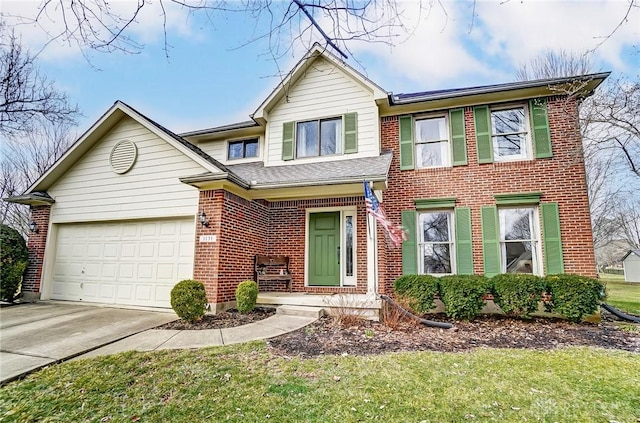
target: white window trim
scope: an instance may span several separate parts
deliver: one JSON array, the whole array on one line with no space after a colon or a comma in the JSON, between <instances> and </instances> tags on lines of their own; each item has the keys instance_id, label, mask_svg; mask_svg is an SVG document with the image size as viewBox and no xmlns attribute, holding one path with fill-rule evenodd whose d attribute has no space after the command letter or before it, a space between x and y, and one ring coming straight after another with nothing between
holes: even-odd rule
<instances>
[{"instance_id":1,"label":"white window trim","mask_svg":"<svg viewBox=\"0 0 640 423\"><path fill-rule=\"evenodd\" d=\"M508 242L531 242L533 251L532 254L532 259L533 275L543 276L542 261L541 235L540 228L539 206L530 206L498 207L498 223L500 254L500 259L501 273L506 273L506 250L503 245ZM504 239L504 232L500 218L500 210L506 210L509 209L531 209L533 212L531 219L531 233L537 237L535 239L507 240Z\"/></svg>"},{"instance_id":2,"label":"white window trim","mask_svg":"<svg viewBox=\"0 0 640 423\"><path fill-rule=\"evenodd\" d=\"M307 119L294 121L294 156L296 160L303 160L339 156L344 155L344 115L334 115L319 118ZM318 122L318 137L319 135L318 144L320 151L321 149L321 122L329 120L340 120L341 124L340 139L340 144L336 146L336 153L322 155L319 150L318 155L298 156L298 125L302 123L313 122Z\"/></svg>"},{"instance_id":3,"label":"white window trim","mask_svg":"<svg viewBox=\"0 0 640 423\"><path fill-rule=\"evenodd\" d=\"M413 122L414 144L414 151L416 166L417 169L430 169L452 167L452 153L451 132L448 113L440 114L435 114L419 115L414 117ZM417 122L421 120L432 119L436 118L444 118L447 137L445 141L445 139L434 141L417 141ZM441 165L431 166L417 166L418 158L418 145L423 144L428 144L446 141L448 147L444 149L445 153L443 157L443 162Z\"/></svg>"},{"instance_id":4,"label":"white window trim","mask_svg":"<svg viewBox=\"0 0 640 423\"><path fill-rule=\"evenodd\" d=\"M527 103L512 103L508 104L496 106L491 106L489 111L490 115L490 119L492 154L495 162L509 162L516 161L531 160L533 156L532 151L532 146L531 129L529 107ZM492 113L495 111L499 111L512 109L523 108L524 112L524 129L525 131L524 144L520 155L502 156L498 155L496 146L494 142L495 139L498 134L493 134ZM516 134L514 133L504 133L507 134Z\"/></svg>"},{"instance_id":5,"label":"white window trim","mask_svg":"<svg viewBox=\"0 0 640 423\"><path fill-rule=\"evenodd\" d=\"M262 152L262 136L254 136L252 137L244 137L232 139L227 139L225 142L225 146L226 162L230 162L235 164L240 163L260 160ZM229 156L229 152L230 144L241 141L246 141L257 139L258 143L258 148L256 157L231 158Z\"/></svg>"},{"instance_id":6,"label":"white window trim","mask_svg":"<svg viewBox=\"0 0 640 423\"><path fill-rule=\"evenodd\" d=\"M418 211L416 227L418 231L418 263L418 272L421 274L426 274L437 277L457 274L456 261L455 215L454 209L430 209L428 210ZM448 244L450 245L450 255L451 273L425 273L424 268L424 257L423 246L426 244L435 244L432 242L424 242L423 239L424 233L421 225L420 224L420 214L429 214L430 213L448 213L449 233L449 242L440 242L436 244Z\"/></svg>"},{"instance_id":7,"label":"white window trim","mask_svg":"<svg viewBox=\"0 0 640 423\"><path fill-rule=\"evenodd\" d=\"M340 269L340 286L328 286L322 287L328 289L342 287L357 287L357 271L358 263L357 256L358 252L357 235L357 206L350 206L348 207L340 207L310 208L306 209L305 222L305 260L304 281L305 287L310 287L309 282L309 277L308 273L309 267L309 229L310 215L315 213L332 212L340 211L340 238L341 246ZM353 216L353 276L346 277L346 249L342 247L346 244L346 232L344 229L345 216ZM314 285L312 287L319 287Z\"/></svg>"}]
</instances>

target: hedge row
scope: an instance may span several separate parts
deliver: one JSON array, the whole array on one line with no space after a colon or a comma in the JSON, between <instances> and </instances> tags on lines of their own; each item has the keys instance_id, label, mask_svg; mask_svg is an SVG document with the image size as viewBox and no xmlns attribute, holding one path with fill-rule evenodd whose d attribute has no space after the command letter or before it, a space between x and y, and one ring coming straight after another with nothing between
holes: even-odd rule
<instances>
[{"instance_id":1,"label":"hedge row","mask_svg":"<svg viewBox=\"0 0 640 423\"><path fill-rule=\"evenodd\" d=\"M396 294L404 299L418 313L424 313L435 308L434 297L437 293L445 306L446 315L455 319L472 320L479 315L485 303L483 298L487 294L492 294L495 302L505 314L517 317L527 317L538 309L539 300L544 299L546 310L560 314L572 322L578 322L584 316L594 313L598 308L600 300L604 298L604 284L596 279L570 274L549 275L544 278L528 274L499 274L490 279L479 275L454 275L439 277L427 275L406 275L397 279L394 284Z\"/></svg>"}]
</instances>

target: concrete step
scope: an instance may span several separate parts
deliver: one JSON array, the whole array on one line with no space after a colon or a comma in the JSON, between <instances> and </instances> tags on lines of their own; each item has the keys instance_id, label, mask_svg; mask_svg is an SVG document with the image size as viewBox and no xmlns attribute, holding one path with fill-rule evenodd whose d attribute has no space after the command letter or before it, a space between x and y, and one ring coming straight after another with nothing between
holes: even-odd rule
<instances>
[{"instance_id":1,"label":"concrete step","mask_svg":"<svg viewBox=\"0 0 640 423\"><path fill-rule=\"evenodd\" d=\"M310 317L318 318L322 316L326 313L324 309L320 307L303 306L291 305L282 305L276 308L276 313L278 314L295 316Z\"/></svg>"}]
</instances>

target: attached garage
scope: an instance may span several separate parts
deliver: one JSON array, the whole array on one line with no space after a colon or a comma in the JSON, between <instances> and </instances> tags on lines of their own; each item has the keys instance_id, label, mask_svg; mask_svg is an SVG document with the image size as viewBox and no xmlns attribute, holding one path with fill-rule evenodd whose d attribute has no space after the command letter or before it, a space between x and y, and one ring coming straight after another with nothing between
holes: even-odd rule
<instances>
[{"instance_id":1,"label":"attached garage","mask_svg":"<svg viewBox=\"0 0 640 423\"><path fill-rule=\"evenodd\" d=\"M55 262L53 272L51 299L81 301L111 304L162 307L170 307L170 290L178 281L192 277L193 267L195 218L131 221L88 224L58 224Z\"/></svg>"}]
</instances>

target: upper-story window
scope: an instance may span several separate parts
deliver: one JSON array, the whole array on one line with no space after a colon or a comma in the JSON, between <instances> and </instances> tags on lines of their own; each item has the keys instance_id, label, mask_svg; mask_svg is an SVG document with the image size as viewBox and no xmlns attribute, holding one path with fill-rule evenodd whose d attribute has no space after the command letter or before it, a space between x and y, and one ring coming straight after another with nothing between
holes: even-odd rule
<instances>
[{"instance_id":1,"label":"upper-story window","mask_svg":"<svg viewBox=\"0 0 640 423\"><path fill-rule=\"evenodd\" d=\"M230 160L248 158L254 158L258 156L258 150L259 142L258 138L254 138L250 139L233 141L228 141L228 159Z\"/></svg>"},{"instance_id":2,"label":"upper-story window","mask_svg":"<svg viewBox=\"0 0 640 423\"><path fill-rule=\"evenodd\" d=\"M551 136L548 111L546 98L535 98L525 103L487 106L488 105L477 106L473 108L478 163L486 163L525 160L536 158L552 158Z\"/></svg>"},{"instance_id":3,"label":"upper-story window","mask_svg":"<svg viewBox=\"0 0 640 423\"><path fill-rule=\"evenodd\" d=\"M356 153L358 152L358 113L352 112L341 116L295 122L284 122L282 136L282 160L292 160L298 158L304 158Z\"/></svg>"},{"instance_id":4,"label":"upper-story window","mask_svg":"<svg viewBox=\"0 0 640 423\"><path fill-rule=\"evenodd\" d=\"M515 160L520 160L530 158L530 146L528 131L528 111L525 105L515 107L496 109L491 108L491 132L494 160L498 161Z\"/></svg>"},{"instance_id":5,"label":"upper-story window","mask_svg":"<svg viewBox=\"0 0 640 423\"><path fill-rule=\"evenodd\" d=\"M296 135L296 156L300 158L305 157L322 156L342 153L342 117L336 118L324 119L301 122L297 122Z\"/></svg>"},{"instance_id":6,"label":"upper-story window","mask_svg":"<svg viewBox=\"0 0 640 423\"><path fill-rule=\"evenodd\" d=\"M438 116L436 117L429 117L416 119L415 124L416 167L421 168L431 167L450 166L450 153L449 130L446 116Z\"/></svg>"}]
</instances>

